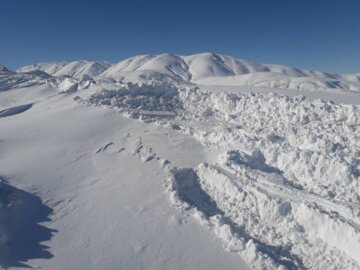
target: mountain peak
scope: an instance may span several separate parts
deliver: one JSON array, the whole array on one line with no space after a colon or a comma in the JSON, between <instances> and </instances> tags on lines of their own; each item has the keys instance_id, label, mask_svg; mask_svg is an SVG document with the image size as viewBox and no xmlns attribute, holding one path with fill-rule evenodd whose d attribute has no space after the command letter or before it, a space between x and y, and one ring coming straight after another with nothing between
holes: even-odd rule
<instances>
[{"instance_id":1,"label":"mountain peak","mask_svg":"<svg viewBox=\"0 0 360 270\"><path fill-rule=\"evenodd\" d=\"M5 66L0 64L0 72L10 72L10 70L5 67Z\"/></svg>"}]
</instances>

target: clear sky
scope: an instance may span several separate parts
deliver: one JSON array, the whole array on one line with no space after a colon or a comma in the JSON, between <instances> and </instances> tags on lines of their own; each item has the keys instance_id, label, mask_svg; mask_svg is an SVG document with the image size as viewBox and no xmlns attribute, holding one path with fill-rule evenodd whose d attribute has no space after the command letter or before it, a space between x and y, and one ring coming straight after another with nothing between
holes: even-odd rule
<instances>
[{"instance_id":1,"label":"clear sky","mask_svg":"<svg viewBox=\"0 0 360 270\"><path fill-rule=\"evenodd\" d=\"M281 64L296 67L343 73L360 72L360 0L224 0L218 1L190 0L14 0L0 0L0 63L10 68L16 68L26 64L48 61L88 59L115 62L137 54L156 54L169 52L187 55L202 52L214 52L229 55L256 62Z\"/></svg>"}]
</instances>

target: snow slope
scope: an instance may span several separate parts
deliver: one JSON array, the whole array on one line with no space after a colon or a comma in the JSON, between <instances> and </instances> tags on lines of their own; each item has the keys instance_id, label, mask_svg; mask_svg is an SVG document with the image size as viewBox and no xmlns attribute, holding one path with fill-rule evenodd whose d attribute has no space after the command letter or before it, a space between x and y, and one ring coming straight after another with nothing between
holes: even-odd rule
<instances>
[{"instance_id":1,"label":"snow slope","mask_svg":"<svg viewBox=\"0 0 360 270\"><path fill-rule=\"evenodd\" d=\"M29 267L45 269L199 269L219 268L224 267L228 269L247 268L241 257L225 251L216 239L211 239L197 222L173 209L162 187L163 172L160 161L155 158L146 161L137 152L142 143L147 146L169 158L178 166L191 166L199 163L203 156L203 147L195 140L174 132L155 126L125 118L108 110L98 109L77 105L71 95L56 95L50 98L38 99L33 107L19 114L0 118L1 142L0 175L12 188L16 187L19 193L32 194L39 210L39 218L31 220L21 214L36 211L37 207L30 210L20 203L21 198L16 195L7 208L5 217L0 211L0 220L13 216L4 229L0 223L1 233L6 236L6 241L1 243L0 262L3 267L21 269ZM30 241L28 249L19 248L24 241ZM6 199L2 190L0 196L0 202ZM37 91L33 88L21 91Z\"/></svg>"},{"instance_id":2,"label":"snow slope","mask_svg":"<svg viewBox=\"0 0 360 270\"><path fill-rule=\"evenodd\" d=\"M174 204L183 211L189 211L216 236L223 240L223 244L229 251L238 253L256 269L276 269L281 266L290 269L360 269L360 258L358 252L360 240L360 184L359 162L360 105L340 105L320 100L310 101L301 96L292 98L270 94L255 94L213 93L194 88L179 89L177 94L170 94L170 89L162 93L158 91L161 85L143 86L130 85L126 88L97 93L79 102L113 108L134 118L156 123L196 138L216 157L195 167L179 168L170 164L166 166L169 176L167 191Z\"/></svg>"},{"instance_id":3,"label":"snow slope","mask_svg":"<svg viewBox=\"0 0 360 270\"><path fill-rule=\"evenodd\" d=\"M360 91L360 80L359 76L355 74L349 75L331 74L323 72L292 68L280 65L258 64L228 56L211 53L204 53L187 56L181 56L172 54L152 55L145 55L132 57L112 66L99 76L103 77L115 79L115 80L124 79L128 81L134 81L134 73L138 79L179 82L177 81L190 82L197 84L214 85L230 85L267 87L292 89L315 90L321 88L335 88L356 91Z\"/></svg>"},{"instance_id":4,"label":"snow slope","mask_svg":"<svg viewBox=\"0 0 360 270\"><path fill-rule=\"evenodd\" d=\"M83 61L33 65L14 72L0 66L0 268L9 269L170 269L360 269L359 245L360 241L360 113L359 74L340 75L290 68L278 65L256 64L226 56L207 53L188 56L169 54L133 57L117 64L101 68Z\"/></svg>"},{"instance_id":5,"label":"snow slope","mask_svg":"<svg viewBox=\"0 0 360 270\"><path fill-rule=\"evenodd\" d=\"M0 73L5 73L10 71L3 65L0 65Z\"/></svg>"},{"instance_id":6,"label":"snow slope","mask_svg":"<svg viewBox=\"0 0 360 270\"><path fill-rule=\"evenodd\" d=\"M104 72L110 65L109 63L105 62L95 62L80 60L81 61L66 62L62 62L42 63L31 65L25 66L17 70L19 72L29 72L39 70L43 71L53 76L57 77L64 76L68 76L80 79L87 75L87 76L94 77Z\"/></svg>"},{"instance_id":7,"label":"snow slope","mask_svg":"<svg viewBox=\"0 0 360 270\"><path fill-rule=\"evenodd\" d=\"M44 84L50 76L46 73L42 71L33 71L29 72L19 73L12 71L11 71L4 66L0 64L0 92L10 90L16 88L30 87L31 86Z\"/></svg>"}]
</instances>

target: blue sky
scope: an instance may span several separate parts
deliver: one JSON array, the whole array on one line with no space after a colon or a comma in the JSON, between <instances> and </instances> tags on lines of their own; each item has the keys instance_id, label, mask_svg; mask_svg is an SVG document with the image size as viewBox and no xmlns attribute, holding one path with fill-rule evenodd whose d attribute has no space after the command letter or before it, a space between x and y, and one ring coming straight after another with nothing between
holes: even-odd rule
<instances>
[{"instance_id":1,"label":"blue sky","mask_svg":"<svg viewBox=\"0 0 360 270\"><path fill-rule=\"evenodd\" d=\"M231 0L212 1L192 0L62 0L0 0L0 63L12 69L26 64L49 61L88 59L115 62L137 54L157 54L167 52L182 54L190 54L208 51L230 55L255 62L283 64L296 67L343 73L360 72L360 0L354 0Z\"/></svg>"}]
</instances>

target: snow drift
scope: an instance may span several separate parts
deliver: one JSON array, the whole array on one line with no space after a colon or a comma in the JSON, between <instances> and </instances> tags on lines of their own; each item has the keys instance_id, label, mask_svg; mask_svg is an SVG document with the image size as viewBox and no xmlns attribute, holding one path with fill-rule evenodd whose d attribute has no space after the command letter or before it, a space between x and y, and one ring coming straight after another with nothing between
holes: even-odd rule
<instances>
[{"instance_id":1,"label":"snow drift","mask_svg":"<svg viewBox=\"0 0 360 270\"><path fill-rule=\"evenodd\" d=\"M150 120L196 138L208 148L222 153L214 163L202 163L196 168L175 168L170 165L165 166L170 171L168 192L175 205L186 211L193 211L195 216L215 235L221 238L227 250L240 253L249 263L257 268L274 269L281 266L291 269L305 268L314 269L322 268L335 269L343 268L359 269L360 258L355 250L360 249L360 190L359 145L360 107L356 105L341 105L320 100L309 101L303 96L291 98L285 96L254 94L213 93L189 87L174 91L160 85L131 85L122 89L94 94L82 101L88 104L110 107L134 117L130 112L134 109L139 109L144 105L133 101L152 97L151 108L153 114ZM163 118L164 104L170 104L175 113L172 118ZM129 94L133 99L129 103Z\"/></svg>"}]
</instances>

